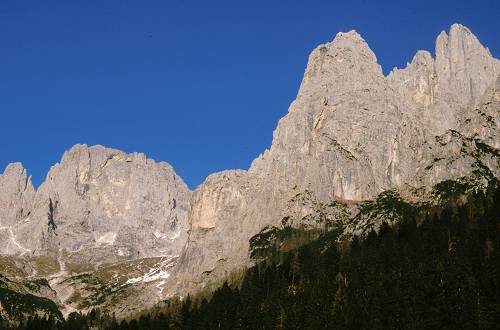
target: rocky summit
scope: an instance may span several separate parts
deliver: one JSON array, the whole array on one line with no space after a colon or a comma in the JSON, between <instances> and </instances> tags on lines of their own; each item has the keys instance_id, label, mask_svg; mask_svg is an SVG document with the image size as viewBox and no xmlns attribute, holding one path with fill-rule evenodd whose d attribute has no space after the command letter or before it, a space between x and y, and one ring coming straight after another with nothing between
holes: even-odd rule
<instances>
[{"instance_id":1,"label":"rocky summit","mask_svg":"<svg viewBox=\"0 0 500 330\"><path fill-rule=\"evenodd\" d=\"M395 69L385 78L375 55L360 35L354 31L338 34L332 42L317 47L310 55L299 92L287 115L281 119L274 133L272 146L253 162L248 171L231 171L213 174L194 191L189 214L190 234L179 263L176 275L182 292L192 287L198 289L227 275L233 269L247 264L250 238L266 226L277 225L286 218L298 225L321 205L325 206L334 201L349 203L372 199L385 190L430 187L439 182L463 177L484 167L496 177L500 174L498 152L483 152L478 145L479 140L496 149L499 145L500 109L499 78L500 64L465 26L454 24L448 34L442 31L436 42L436 59L424 51L419 51L405 69Z\"/></svg>"},{"instance_id":2,"label":"rocky summit","mask_svg":"<svg viewBox=\"0 0 500 330\"><path fill-rule=\"evenodd\" d=\"M60 163L51 168L44 183L35 191L25 169L18 163L9 165L0 178L0 186L2 245L0 251L4 254L27 256L38 256L43 255L59 257L66 262L79 263L99 263L158 256L173 256L179 254L187 239L188 224L186 219L191 193L185 184L167 163L156 163L141 154L128 154L100 146L88 147L84 145L76 145L64 154Z\"/></svg>"},{"instance_id":3,"label":"rocky summit","mask_svg":"<svg viewBox=\"0 0 500 330\"><path fill-rule=\"evenodd\" d=\"M318 219L346 225L346 235L363 235L367 227L381 224L360 215L363 204L388 191L394 191L403 198L423 202L443 182L473 182L475 189L486 186L491 179L500 179L500 61L493 57L468 28L456 23L436 38L435 58L427 51L419 51L405 68L393 70L385 77L372 50L357 32L338 33L333 41L319 46L311 52L297 96L275 130L271 147L255 159L248 170L234 170L212 174L192 193L168 163L158 163L138 153L129 154L99 146L76 145L64 154L60 163L52 167L42 185L35 191L25 168L20 163L10 164L0 176L0 249L5 267L1 273L14 281L21 278L34 281L42 278L44 290L30 290L20 284L16 292L27 292L50 299L65 313L76 310L87 311L94 305L122 314L151 305L170 297L181 296L216 287L237 270L252 265L250 240L265 229L287 225L297 228L313 229L325 226Z\"/></svg>"}]
</instances>

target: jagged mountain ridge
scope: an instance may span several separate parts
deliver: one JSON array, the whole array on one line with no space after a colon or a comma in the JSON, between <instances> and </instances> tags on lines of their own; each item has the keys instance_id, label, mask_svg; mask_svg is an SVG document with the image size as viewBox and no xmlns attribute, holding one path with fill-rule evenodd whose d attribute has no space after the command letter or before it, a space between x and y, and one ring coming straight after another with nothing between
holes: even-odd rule
<instances>
[{"instance_id":1,"label":"jagged mountain ridge","mask_svg":"<svg viewBox=\"0 0 500 330\"><path fill-rule=\"evenodd\" d=\"M192 193L168 165L155 163L140 154L128 154L101 147L75 146L63 156L61 163L52 168L42 186L35 192L25 169L19 164L10 165L0 177L0 226L4 244L0 248L2 254L46 256L57 258L61 279L73 274L63 269L65 264L92 264L161 256L180 257L177 265L167 270L158 268L156 273L164 275L142 283L128 283L144 289L141 303L152 303L165 297L199 290L222 279L235 269L249 265L249 239L264 227L276 225L285 217L297 227L313 215L323 212L337 221L349 221L358 203L373 198L387 189L400 189L403 196L407 189L427 188L446 180L456 180L479 171L499 178L498 138L500 102L500 64L467 28L455 23L448 33L442 32L436 40L436 59L424 51L419 51L405 69L395 69L385 78L372 50L355 31L338 34L332 42L319 46L311 53L300 89L286 116L281 119L274 133L272 147L255 160L248 171L235 170L213 174ZM347 205L346 209L340 208L334 201ZM52 280L55 287L62 281ZM146 267L145 274L152 271Z\"/></svg>"},{"instance_id":2,"label":"jagged mountain ridge","mask_svg":"<svg viewBox=\"0 0 500 330\"><path fill-rule=\"evenodd\" d=\"M294 215L296 222L316 211L314 204L320 203L326 205L333 200L357 202L375 197L384 190L411 187L430 187L441 181L459 178L470 174L479 167L486 166L497 178L499 173L498 156L478 152L475 143L459 133L461 122L471 125L463 134L473 134L477 138L488 138L491 145L498 145L499 118L498 92L500 64L466 27L456 24L451 27L449 34L441 33L436 42L436 60L432 59L426 52L419 52L406 69L394 71L385 78L373 52L356 31L338 34L332 42L319 46L311 53L300 89L286 116L281 119L274 134L271 148L253 162L248 171L228 171L212 175L194 192L189 215L191 232L176 273L180 292L198 290L212 281L225 277L232 269L248 264L248 239L266 226L278 224L285 217ZM296 203L295 197L306 192L310 197L308 202ZM492 120L481 114L487 112L492 115ZM486 100L476 96L485 94Z\"/></svg>"},{"instance_id":3,"label":"jagged mountain ridge","mask_svg":"<svg viewBox=\"0 0 500 330\"><path fill-rule=\"evenodd\" d=\"M52 167L39 189L35 192L30 180L21 164L10 164L0 179L1 226L4 244L0 247L2 254L39 255L58 255L65 251L67 261L78 263L92 262L97 263L156 256L178 255L187 237L187 224L185 220L191 192L167 163L156 163L141 154L128 154L100 146L88 147L84 145L76 145L64 154L60 163Z\"/></svg>"}]
</instances>

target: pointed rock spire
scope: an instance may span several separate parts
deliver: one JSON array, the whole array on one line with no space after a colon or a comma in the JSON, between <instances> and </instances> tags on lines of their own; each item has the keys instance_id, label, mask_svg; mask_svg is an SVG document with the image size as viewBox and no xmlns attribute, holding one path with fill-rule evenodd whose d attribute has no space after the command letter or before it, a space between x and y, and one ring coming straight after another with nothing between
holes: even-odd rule
<instances>
[{"instance_id":1,"label":"pointed rock spire","mask_svg":"<svg viewBox=\"0 0 500 330\"><path fill-rule=\"evenodd\" d=\"M30 175L29 177L26 170L21 163L11 163L6 168L3 174L0 174L0 227L13 224L18 220L29 214L33 198L35 194L35 190L32 184Z\"/></svg>"},{"instance_id":2,"label":"pointed rock spire","mask_svg":"<svg viewBox=\"0 0 500 330\"><path fill-rule=\"evenodd\" d=\"M455 24L450 27L449 34L443 31L438 36L436 42L436 57L434 61L429 52L423 51L417 52L412 61L406 68L393 70L387 78L390 87L397 92L402 103L401 107L405 112L416 115L434 135L439 135L448 129L457 129L461 118L463 109L478 104L487 88L493 84L500 71L499 61L493 58L487 48L483 47L479 41L469 29L459 24Z\"/></svg>"},{"instance_id":3,"label":"pointed rock spire","mask_svg":"<svg viewBox=\"0 0 500 330\"><path fill-rule=\"evenodd\" d=\"M355 30L347 32L342 32L337 34L333 41L319 46L310 54L299 94L299 98L302 94L308 94L310 89L316 89L321 86L330 85L332 90L337 91L359 89L361 80L365 83L383 78L382 70L375 55L366 42Z\"/></svg>"},{"instance_id":4,"label":"pointed rock spire","mask_svg":"<svg viewBox=\"0 0 500 330\"><path fill-rule=\"evenodd\" d=\"M483 46L475 35L465 26L458 24L453 24L450 28L449 33L441 32L436 41L436 71L439 81L440 89L445 89L451 92L458 97L458 100L463 106L470 102L477 103L485 91L495 80L500 72L500 62L492 57L488 49Z\"/></svg>"}]
</instances>

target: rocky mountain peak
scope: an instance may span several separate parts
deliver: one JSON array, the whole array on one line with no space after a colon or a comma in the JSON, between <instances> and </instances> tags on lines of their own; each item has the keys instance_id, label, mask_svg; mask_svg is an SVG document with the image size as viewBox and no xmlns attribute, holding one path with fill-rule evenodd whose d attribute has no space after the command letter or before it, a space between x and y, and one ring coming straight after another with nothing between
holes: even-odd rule
<instances>
[{"instance_id":1,"label":"rocky mountain peak","mask_svg":"<svg viewBox=\"0 0 500 330\"><path fill-rule=\"evenodd\" d=\"M454 24L449 28L449 32L441 31L436 40L436 56L447 55L455 56L454 60L463 55L474 55L470 52L474 49L483 49L487 51L490 56L489 51L483 47L475 35L466 27L460 24Z\"/></svg>"},{"instance_id":2,"label":"rocky mountain peak","mask_svg":"<svg viewBox=\"0 0 500 330\"><path fill-rule=\"evenodd\" d=\"M420 68L433 69L434 61L429 51L421 50L419 50L414 56L410 65L416 68L416 69Z\"/></svg>"},{"instance_id":3,"label":"rocky mountain peak","mask_svg":"<svg viewBox=\"0 0 500 330\"><path fill-rule=\"evenodd\" d=\"M7 166L2 174L0 174L0 227L4 227L10 225L30 212L32 200L35 194L35 190L24 166L20 163L12 163Z\"/></svg>"},{"instance_id":4,"label":"rocky mountain peak","mask_svg":"<svg viewBox=\"0 0 500 330\"><path fill-rule=\"evenodd\" d=\"M32 190L31 178L24 167L19 161L15 163L11 163L7 165L4 171L0 176L0 191L5 193L5 192L9 191L12 193L21 193L27 190Z\"/></svg>"},{"instance_id":5,"label":"rocky mountain peak","mask_svg":"<svg viewBox=\"0 0 500 330\"><path fill-rule=\"evenodd\" d=\"M353 30L348 32L338 33L333 41L319 46L310 54L298 98L302 97L308 97L312 89L317 90L318 88L331 89L334 85L336 90L343 90L344 88L359 88L359 81L367 77L376 78L383 78L382 68L378 64L375 55L366 42L356 31Z\"/></svg>"},{"instance_id":6,"label":"rocky mountain peak","mask_svg":"<svg viewBox=\"0 0 500 330\"><path fill-rule=\"evenodd\" d=\"M286 116L280 120L274 134L271 148L254 161L248 172L215 174L198 187L193 196L189 221L193 225L178 268L179 291L184 292L195 287L201 287L224 276L227 272L248 262L248 239L266 226L278 226L282 218L294 223L301 223L318 210L318 205L328 205L335 201L356 203L373 198L385 190L411 187L416 188L428 187L441 181L460 178L482 165L498 175L499 167L490 154L482 157L469 133L458 133L461 122L470 117L468 132L479 131L487 117L465 111L472 108L477 95L483 94L497 79L499 67L498 63L467 28L453 24L449 34L441 34L436 43L436 59L427 51L418 51L406 68L394 70L385 78L375 55L360 35L354 31L338 34L333 41L319 46L310 55L300 89ZM487 103L490 108L481 107L480 111L498 119L498 108L489 95ZM482 136L496 137L497 126L482 131Z\"/></svg>"},{"instance_id":7,"label":"rocky mountain peak","mask_svg":"<svg viewBox=\"0 0 500 330\"><path fill-rule=\"evenodd\" d=\"M25 169L21 162L15 162L7 165L3 173L3 175L8 175L11 173L21 173L25 171Z\"/></svg>"},{"instance_id":8,"label":"rocky mountain peak","mask_svg":"<svg viewBox=\"0 0 500 330\"><path fill-rule=\"evenodd\" d=\"M17 244L23 247L22 252L29 251L35 254L65 254L67 260L74 262L107 262L156 255L178 255L187 238L188 224L186 220L191 192L181 178L177 176L170 165L164 162L158 163L139 153L128 154L121 151L100 146L75 145L64 153L60 162L51 168L45 181L40 186L37 192L17 194L7 202L11 204L17 203L16 212L22 214L16 217L8 216L9 228ZM18 165L10 165L6 175L0 176L0 184L7 187L0 191L4 194L19 186L11 181L27 182L25 170ZM13 244L0 247L4 252L17 253L8 247ZM7 211L14 208L6 206Z\"/></svg>"},{"instance_id":9,"label":"rocky mountain peak","mask_svg":"<svg viewBox=\"0 0 500 330\"><path fill-rule=\"evenodd\" d=\"M444 93L451 93L456 98L458 103L462 106L466 105L470 102L474 104L478 102L484 92L493 82L500 72L500 65L498 60L493 58L487 48L483 46L474 34L467 28L459 24L455 24L450 27L449 34L443 31L438 37L436 41L436 72L439 84Z\"/></svg>"},{"instance_id":10,"label":"rocky mountain peak","mask_svg":"<svg viewBox=\"0 0 500 330\"><path fill-rule=\"evenodd\" d=\"M399 94L401 102L400 108L408 115L415 116L424 124L431 135L439 135L450 129L458 129L463 116L464 109L477 105L488 87L492 85L500 72L500 61L492 57L488 49L484 47L469 29L459 24L453 24L448 33L442 31L436 39L435 60L428 52L422 51L417 52L411 63L405 69L395 69L387 76L388 85Z\"/></svg>"}]
</instances>

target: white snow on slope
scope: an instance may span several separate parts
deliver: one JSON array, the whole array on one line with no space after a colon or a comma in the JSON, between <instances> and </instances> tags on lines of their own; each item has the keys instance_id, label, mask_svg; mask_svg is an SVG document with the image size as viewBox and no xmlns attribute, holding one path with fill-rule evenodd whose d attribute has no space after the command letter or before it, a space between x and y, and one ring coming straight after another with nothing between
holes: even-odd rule
<instances>
[{"instance_id":1,"label":"white snow on slope","mask_svg":"<svg viewBox=\"0 0 500 330\"><path fill-rule=\"evenodd\" d=\"M174 235L170 237L170 240L173 240L179 237L181 232L180 230L176 232L175 233Z\"/></svg>"},{"instance_id":2,"label":"white snow on slope","mask_svg":"<svg viewBox=\"0 0 500 330\"><path fill-rule=\"evenodd\" d=\"M129 279L128 279L124 285L129 284L146 283L161 279L167 279L170 277L170 273L166 271L173 266L175 262L175 259L179 256L173 256L157 263L151 268L148 272L141 276Z\"/></svg>"},{"instance_id":3,"label":"white snow on slope","mask_svg":"<svg viewBox=\"0 0 500 330\"><path fill-rule=\"evenodd\" d=\"M107 233L99 237L96 241L97 244L100 245L113 245L115 241L117 234L113 232L107 232Z\"/></svg>"}]
</instances>

